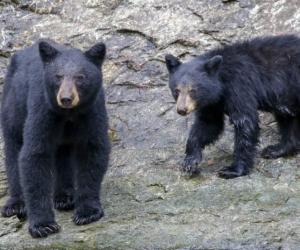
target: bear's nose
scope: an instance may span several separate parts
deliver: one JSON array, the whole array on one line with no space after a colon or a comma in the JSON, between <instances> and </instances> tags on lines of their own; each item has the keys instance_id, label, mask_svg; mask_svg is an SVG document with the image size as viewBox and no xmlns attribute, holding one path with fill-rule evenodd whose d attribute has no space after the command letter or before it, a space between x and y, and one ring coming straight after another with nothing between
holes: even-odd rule
<instances>
[{"instance_id":1,"label":"bear's nose","mask_svg":"<svg viewBox=\"0 0 300 250\"><path fill-rule=\"evenodd\" d=\"M184 109L177 109L177 113L183 116L187 115L187 108L182 108Z\"/></svg>"},{"instance_id":2,"label":"bear's nose","mask_svg":"<svg viewBox=\"0 0 300 250\"><path fill-rule=\"evenodd\" d=\"M68 97L63 97L62 99L61 97L61 102L63 106L67 106L65 107L71 106L72 102L72 99Z\"/></svg>"}]
</instances>

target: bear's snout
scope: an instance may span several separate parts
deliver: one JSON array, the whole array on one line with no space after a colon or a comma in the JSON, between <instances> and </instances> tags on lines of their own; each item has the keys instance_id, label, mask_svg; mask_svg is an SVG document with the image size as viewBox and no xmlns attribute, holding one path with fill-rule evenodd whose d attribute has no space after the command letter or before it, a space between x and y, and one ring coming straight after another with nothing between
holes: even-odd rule
<instances>
[{"instance_id":1,"label":"bear's snout","mask_svg":"<svg viewBox=\"0 0 300 250\"><path fill-rule=\"evenodd\" d=\"M177 113L183 116L187 115L188 114L187 111L188 111L187 108L183 107L185 108L179 109L181 108L177 108Z\"/></svg>"},{"instance_id":2,"label":"bear's snout","mask_svg":"<svg viewBox=\"0 0 300 250\"><path fill-rule=\"evenodd\" d=\"M57 101L58 105L62 108L68 109L75 108L79 103L79 96L75 83L71 81L66 81L63 81L59 89L57 96Z\"/></svg>"},{"instance_id":3,"label":"bear's snout","mask_svg":"<svg viewBox=\"0 0 300 250\"><path fill-rule=\"evenodd\" d=\"M196 104L195 100L192 99L189 94L185 93L180 93L177 100L176 105L176 107L177 113L183 116L187 115L192 112L196 109Z\"/></svg>"},{"instance_id":4,"label":"bear's snout","mask_svg":"<svg viewBox=\"0 0 300 250\"><path fill-rule=\"evenodd\" d=\"M63 97L62 99L61 97L61 102L64 107L67 107L71 106L72 102L72 98L68 97Z\"/></svg>"}]
</instances>

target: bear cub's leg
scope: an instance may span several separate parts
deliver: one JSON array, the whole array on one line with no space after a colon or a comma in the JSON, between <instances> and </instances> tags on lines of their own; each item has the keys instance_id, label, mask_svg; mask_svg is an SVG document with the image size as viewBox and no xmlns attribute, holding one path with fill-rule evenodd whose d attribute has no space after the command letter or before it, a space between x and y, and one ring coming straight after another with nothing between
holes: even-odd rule
<instances>
[{"instance_id":1,"label":"bear cub's leg","mask_svg":"<svg viewBox=\"0 0 300 250\"><path fill-rule=\"evenodd\" d=\"M199 111L198 110L195 117L195 121L190 132L186 147L186 155L182 167L182 171L192 174L196 174L200 172L200 170L198 167L202 159L202 151L205 146L215 141L223 130L224 126L224 116L222 112L217 108L211 107L211 108Z\"/></svg>"},{"instance_id":2,"label":"bear cub's leg","mask_svg":"<svg viewBox=\"0 0 300 250\"><path fill-rule=\"evenodd\" d=\"M218 174L220 178L230 179L249 174L250 170L253 166L256 149L256 146L258 142L259 129L258 122L258 117L257 113L255 114L245 116L244 113L247 114L247 112L242 113L233 114L229 117L234 126L235 130L234 158L233 162L230 166L226 166L219 170Z\"/></svg>"},{"instance_id":3,"label":"bear cub's leg","mask_svg":"<svg viewBox=\"0 0 300 250\"><path fill-rule=\"evenodd\" d=\"M5 152L5 162L7 175L8 179L9 193L10 197L3 208L2 207L1 213L3 217L10 217L16 214L19 219L24 219L26 216L25 205L21 188L19 176L18 161L18 157L22 143L15 140L14 136L5 136L5 130L4 132L4 138L5 144L4 148Z\"/></svg>"},{"instance_id":4,"label":"bear cub's leg","mask_svg":"<svg viewBox=\"0 0 300 250\"><path fill-rule=\"evenodd\" d=\"M55 221L53 207L53 197L52 193L53 187L54 159L54 155L56 146L54 141L57 136L56 131L58 131L57 126L58 124L52 114L42 106L35 105L34 108L39 110L30 110L24 128L24 142L21 149L19 159L20 178L26 205L27 214L29 221L29 232L33 238L43 237L58 232L60 228L58 224Z\"/></svg>"},{"instance_id":5,"label":"bear cub's leg","mask_svg":"<svg viewBox=\"0 0 300 250\"><path fill-rule=\"evenodd\" d=\"M200 170L198 167L200 164L202 160L202 148L200 145L200 139L198 135L199 133L199 129L197 123L196 121L190 132L188 140L186 146L186 152L185 150L186 155L183 162L181 171L192 174L196 174L200 172Z\"/></svg>"},{"instance_id":6,"label":"bear cub's leg","mask_svg":"<svg viewBox=\"0 0 300 250\"><path fill-rule=\"evenodd\" d=\"M279 131L281 138L279 143L274 145L266 146L268 147L264 148L261 154L263 158L270 159L274 159L287 156L296 154L298 150L299 145L297 146L299 140L300 132L299 128L300 128L299 120L296 118L289 116L285 116L275 115Z\"/></svg>"},{"instance_id":7,"label":"bear cub's leg","mask_svg":"<svg viewBox=\"0 0 300 250\"><path fill-rule=\"evenodd\" d=\"M73 163L72 161L74 156L73 153L73 146L64 145L59 147L56 153L55 161L56 169L55 187L54 198L54 207L59 210L72 210L74 207L74 172L72 167Z\"/></svg>"},{"instance_id":8,"label":"bear cub's leg","mask_svg":"<svg viewBox=\"0 0 300 250\"><path fill-rule=\"evenodd\" d=\"M75 200L75 211L74 215L73 220L75 224L80 225L87 224L98 220L103 217L104 213L101 206L100 199L100 187L102 180L107 168L108 160L108 155L109 149L105 146L110 143L102 143L102 145L98 143L89 143L85 146L78 146L76 153L77 162L76 177L76 184L77 184Z\"/></svg>"}]
</instances>

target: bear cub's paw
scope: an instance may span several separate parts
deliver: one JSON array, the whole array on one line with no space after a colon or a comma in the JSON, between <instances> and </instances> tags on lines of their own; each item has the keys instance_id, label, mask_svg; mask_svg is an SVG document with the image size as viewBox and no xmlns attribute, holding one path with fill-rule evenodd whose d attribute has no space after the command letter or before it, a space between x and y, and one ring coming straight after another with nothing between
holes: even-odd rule
<instances>
[{"instance_id":1,"label":"bear cub's paw","mask_svg":"<svg viewBox=\"0 0 300 250\"><path fill-rule=\"evenodd\" d=\"M26 214L25 205L24 201L18 198L17 198L11 197L13 198L9 198L4 207L2 208L1 213L3 217L10 217L15 215L21 220L27 219L26 218Z\"/></svg>"},{"instance_id":2,"label":"bear cub's paw","mask_svg":"<svg viewBox=\"0 0 300 250\"><path fill-rule=\"evenodd\" d=\"M41 238L46 237L49 235L56 233L60 231L60 226L55 222L50 222L48 223L42 223L31 225L29 227L29 232L33 238Z\"/></svg>"},{"instance_id":3,"label":"bear cub's paw","mask_svg":"<svg viewBox=\"0 0 300 250\"><path fill-rule=\"evenodd\" d=\"M201 154L186 155L186 156L183 162L181 169L182 172L187 173L192 175L196 175L200 173L201 171L199 167L200 164L202 160L202 154L200 153Z\"/></svg>"},{"instance_id":4,"label":"bear cub's paw","mask_svg":"<svg viewBox=\"0 0 300 250\"><path fill-rule=\"evenodd\" d=\"M83 225L91 223L97 221L104 216L104 212L101 207L101 206L96 207L86 206L82 206L78 208L77 208L73 217L73 220L76 225Z\"/></svg>"},{"instance_id":5,"label":"bear cub's paw","mask_svg":"<svg viewBox=\"0 0 300 250\"><path fill-rule=\"evenodd\" d=\"M56 194L54 198L54 205L55 209L63 211L66 211L74 209L74 202L73 195L69 194Z\"/></svg>"},{"instance_id":6,"label":"bear cub's paw","mask_svg":"<svg viewBox=\"0 0 300 250\"><path fill-rule=\"evenodd\" d=\"M220 178L229 179L230 179L242 176L247 175L249 174L249 170L244 168L245 167L234 166L236 165L230 165L232 166L227 166L222 168L218 171L218 175Z\"/></svg>"},{"instance_id":7,"label":"bear cub's paw","mask_svg":"<svg viewBox=\"0 0 300 250\"><path fill-rule=\"evenodd\" d=\"M274 159L287 156L296 154L297 152L297 150L292 147L285 146L281 144L274 144L276 145L272 145L268 146L262 150L261 155L262 158L269 159Z\"/></svg>"}]
</instances>

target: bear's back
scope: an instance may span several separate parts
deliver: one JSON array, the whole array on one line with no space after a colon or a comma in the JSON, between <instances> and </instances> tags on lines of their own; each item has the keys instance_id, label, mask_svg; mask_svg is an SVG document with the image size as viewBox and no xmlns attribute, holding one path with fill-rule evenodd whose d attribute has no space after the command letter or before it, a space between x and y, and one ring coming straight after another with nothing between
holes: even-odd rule
<instances>
[{"instance_id":1,"label":"bear's back","mask_svg":"<svg viewBox=\"0 0 300 250\"><path fill-rule=\"evenodd\" d=\"M242 62L252 63L260 66L261 67L265 67L269 70L280 68L283 67L288 67L292 64L296 65L300 63L300 38L294 35L283 35L279 36L272 36L260 37L249 40L242 41L227 45L204 54L204 57L211 57L215 55L222 55L224 60L229 67L234 67L235 64L244 63Z\"/></svg>"},{"instance_id":2,"label":"bear's back","mask_svg":"<svg viewBox=\"0 0 300 250\"><path fill-rule=\"evenodd\" d=\"M226 96L232 96L237 96L233 93L238 93L239 97L254 103L258 103L258 108L263 111L282 113L286 115L297 112L292 108L296 105L292 100L299 100L298 94L300 90L300 38L294 35L283 35L281 36L261 37L246 41L240 42L225 46L223 48L213 51L212 54L218 54L223 56L223 62L220 68L220 78L226 89ZM228 97L225 102L232 102L237 103L237 99L228 101Z\"/></svg>"}]
</instances>

